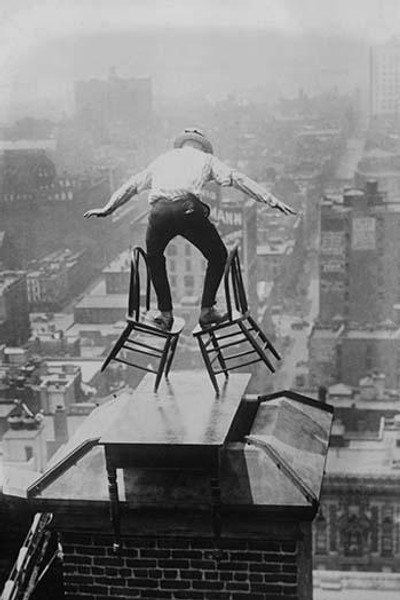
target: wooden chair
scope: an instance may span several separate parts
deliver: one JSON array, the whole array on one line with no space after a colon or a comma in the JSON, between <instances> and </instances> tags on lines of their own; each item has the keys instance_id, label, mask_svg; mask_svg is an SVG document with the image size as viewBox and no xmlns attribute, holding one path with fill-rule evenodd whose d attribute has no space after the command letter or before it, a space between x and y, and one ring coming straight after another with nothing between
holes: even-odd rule
<instances>
[{"instance_id":1,"label":"wooden chair","mask_svg":"<svg viewBox=\"0 0 400 600\"><path fill-rule=\"evenodd\" d=\"M146 323L146 317L149 313L151 302L151 279L146 254L142 248L136 246L131 252L131 266L128 305L127 324L125 328L101 367L102 372L112 360L152 373L156 374L154 392L158 389L163 373L167 379L171 367L180 335L186 322L180 318L175 318L170 331L159 328L153 324ZM140 269L140 258L143 259L146 275L145 302L145 312L141 308Z\"/></svg>"},{"instance_id":2,"label":"wooden chair","mask_svg":"<svg viewBox=\"0 0 400 600\"><path fill-rule=\"evenodd\" d=\"M224 276L224 283L228 320L222 323L205 328L198 326L193 330L193 336L197 339L204 362L217 395L219 394L217 375L223 373L227 379L231 370L245 367L262 361L272 373L276 371L270 359L272 355L275 359L280 360L280 356L270 341L250 314L246 294L244 288L237 245L230 253L227 260Z\"/></svg>"}]
</instances>

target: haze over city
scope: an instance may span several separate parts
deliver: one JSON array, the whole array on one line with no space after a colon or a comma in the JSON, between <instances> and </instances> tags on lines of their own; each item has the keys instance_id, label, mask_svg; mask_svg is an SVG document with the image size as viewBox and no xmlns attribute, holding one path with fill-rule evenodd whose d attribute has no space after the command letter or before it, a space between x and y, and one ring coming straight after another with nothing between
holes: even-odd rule
<instances>
[{"instance_id":1,"label":"haze over city","mask_svg":"<svg viewBox=\"0 0 400 600\"><path fill-rule=\"evenodd\" d=\"M199 96L213 100L234 92L249 98L255 91L262 92L274 99L281 95L296 94L300 87L309 92L320 92L335 85L341 92L366 85L368 74L368 44L386 40L396 33L400 10L396 0L361 0L328 2L315 0L270 1L254 0L245 3L240 1L131 1L127 0L70 2L66 0L2 1L0 32L0 76L1 82L0 117L23 116L24 111L43 116L46 110L58 116L65 112L70 113L73 107L72 88L74 80L104 76L113 65L121 76L152 76L156 99L174 98L182 100Z\"/></svg>"}]
</instances>

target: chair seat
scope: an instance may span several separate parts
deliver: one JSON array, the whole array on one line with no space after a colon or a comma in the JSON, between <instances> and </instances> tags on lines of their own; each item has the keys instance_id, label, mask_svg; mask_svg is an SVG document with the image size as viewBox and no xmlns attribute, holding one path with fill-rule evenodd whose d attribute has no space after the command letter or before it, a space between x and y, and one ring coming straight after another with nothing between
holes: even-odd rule
<instances>
[{"instance_id":1,"label":"chair seat","mask_svg":"<svg viewBox=\"0 0 400 600\"><path fill-rule=\"evenodd\" d=\"M207 326L202 326L199 324L195 327L192 333L195 336L202 333L215 331L233 325L238 322L243 320L247 318L248 313L243 314L236 310L232 310L232 319L227 320L220 323L214 324Z\"/></svg>"},{"instance_id":2,"label":"chair seat","mask_svg":"<svg viewBox=\"0 0 400 600\"><path fill-rule=\"evenodd\" d=\"M180 334L185 326L185 320L179 317L175 317L171 329L167 330L157 327L147 322L146 321L146 312L141 313L139 321L135 318L128 315L126 317L127 322L134 324L138 324L142 329L142 327L148 329L149 331L156 332L160 333L160 332L172 335L176 335Z\"/></svg>"}]
</instances>

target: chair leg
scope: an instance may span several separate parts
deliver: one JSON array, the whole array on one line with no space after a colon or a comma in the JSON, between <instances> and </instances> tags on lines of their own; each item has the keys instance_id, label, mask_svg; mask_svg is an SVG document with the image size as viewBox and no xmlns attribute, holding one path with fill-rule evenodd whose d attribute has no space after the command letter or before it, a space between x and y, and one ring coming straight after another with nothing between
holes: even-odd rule
<instances>
[{"instance_id":1,"label":"chair leg","mask_svg":"<svg viewBox=\"0 0 400 600\"><path fill-rule=\"evenodd\" d=\"M154 388L155 393L158 389L163 373L169 352L171 344L171 338L167 338L167 339L162 356L160 361L159 366L156 377Z\"/></svg>"},{"instance_id":2,"label":"chair leg","mask_svg":"<svg viewBox=\"0 0 400 600\"><path fill-rule=\"evenodd\" d=\"M114 552L118 552L121 548L121 519L117 479L117 471L115 466L106 455L106 464L108 484L110 507L110 516L112 523L114 535L114 545L113 543Z\"/></svg>"},{"instance_id":3,"label":"chair leg","mask_svg":"<svg viewBox=\"0 0 400 600\"><path fill-rule=\"evenodd\" d=\"M268 348L271 352L276 358L277 360L281 360L281 357L278 352L270 341L258 325L250 315L247 318L252 327L258 331L263 342L266 343Z\"/></svg>"},{"instance_id":4,"label":"chair leg","mask_svg":"<svg viewBox=\"0 0 400 600\"><path fill-rule=\"evenodd\" d=\"M272 364L267 357L266 358L265 352L262 351L255 340L254 341L245 326L242 322L239 322L238 324L243 333L248 340L263 362L267 365L271 372L275 373L275 369Z\"/></svg>"},{"instance_id":5,"label":"chair leg","mask_svg":"<svg viewBox=\"0 0 400 600\"><path fill-rule=\"evenodd\" d=\"M175 337L172 342L171 345L168 358L165 369L165 378L168 378L168 375L174 358L178 342L179 336L175 336Z\"/></svg>"},{"instance_id":6,"label":"chair leg","mask_svg":"<svg viewBox=\"0 0 400 600\"><path fill-rule=\"evenodd\" d=\"M133 328L132 324L129 323L124 330L117 341L107 357L103 363L102 367L101 367L100 371L103 372L108 365L110 361L114 359L123 346L124 343L129 336Z\"/></svg>"},{"instance_id":7,"label":"chair leg","mask_svg":"<svg viewBox=\"0 0 400 600\"><path fill-rule=\"evenodd\" d=\"M215 336L214 332L210 332L210 337L218 358L218 360L226 378L230 377L229 376L228 370L221 350L219 346L217 337Z\"/></svg>"},{"instance_id":8,"label":"chair leg","mask_svg":"<svg viewBox=\"0 0 400 600\"><path fill-rule=\"evenodd\" d=\"M199 344L200 350L205 364L211 380L213 386L216 392L217 396L219 396L219 388L217 380L215 374L213 370L212 365L200 334L197 337Z\"/></svg>"}]
</instances>

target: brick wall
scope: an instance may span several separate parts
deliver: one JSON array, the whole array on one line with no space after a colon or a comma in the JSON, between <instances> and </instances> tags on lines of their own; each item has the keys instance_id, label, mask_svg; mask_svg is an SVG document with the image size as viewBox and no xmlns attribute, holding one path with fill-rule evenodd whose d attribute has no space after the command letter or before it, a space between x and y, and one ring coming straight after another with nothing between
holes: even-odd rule
<instances>
[{"instance_id":1,"label":"brick wall","mask_svg":"<svg viewBox=\"0 0 400 600\"><path fill-rule=\"evenodd\" d=\"M114 555L111 536L86 535L70 532L63 535L65 593L67 599L104 600L108 598L126 598L180 600L255 600L300 599L306 597L300 592L302 561L299 541L221 539L217 547L212 539L163 538L137 537L125 538L120 555Z\"/></svg>"}]
</instances>

